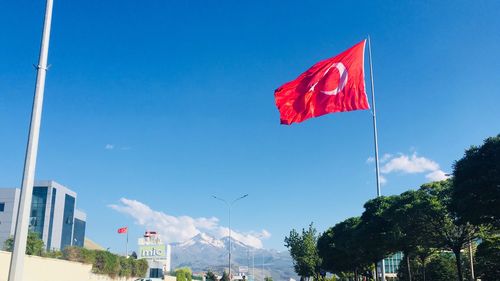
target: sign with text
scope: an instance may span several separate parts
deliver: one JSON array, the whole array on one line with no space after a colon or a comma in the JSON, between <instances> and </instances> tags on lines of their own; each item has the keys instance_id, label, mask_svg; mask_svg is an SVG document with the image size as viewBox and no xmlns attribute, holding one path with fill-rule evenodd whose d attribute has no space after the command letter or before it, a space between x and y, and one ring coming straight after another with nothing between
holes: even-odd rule
<instances>
[{"instance_id":1,"label":"sign with text","mask_svg":"<svg viewBox=\"0 0 500 281\"><path fill-rule=\"evenodd\" d=\"M166 259L167 257L167 252L165 244L155 244L153 245L139 245L138 248L138 258L141 259Z\"/></svg>"}]
</instances>

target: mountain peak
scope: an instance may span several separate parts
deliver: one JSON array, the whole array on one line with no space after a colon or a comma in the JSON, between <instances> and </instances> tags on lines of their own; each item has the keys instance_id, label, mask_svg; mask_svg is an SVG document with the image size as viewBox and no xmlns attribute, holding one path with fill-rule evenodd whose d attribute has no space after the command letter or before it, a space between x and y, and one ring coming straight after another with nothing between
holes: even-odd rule
<instances>
[{"instance_id":1,"label":"mountain peak","mask_svg":"<svg viewBox=\"0 0 500 281\"><path fill-rule=\"evenodd\" d=\"M190 239L179 244L180 247L187 247L195 245L206 245L218 248L223 248L225 247L224 242L209 235L205 233L201 232L200 233Z\"/></svg>"}]
</instances>

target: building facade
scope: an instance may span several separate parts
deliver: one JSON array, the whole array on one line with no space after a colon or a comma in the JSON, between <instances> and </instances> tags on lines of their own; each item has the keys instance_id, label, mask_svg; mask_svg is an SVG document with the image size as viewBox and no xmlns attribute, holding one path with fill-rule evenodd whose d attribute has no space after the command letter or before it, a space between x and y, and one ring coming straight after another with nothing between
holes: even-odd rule
<instances>
[{"instance_id":1,"label":"building facade","mask_svg":"<svg viewBox=\"0 0 500 281\"><path fill-rule=\"evenodd\" d=\"M29 230L38 234L43 241L48 250L60 250L72 245L79 246L83 246L85 234L86 220L86 214L76 209L77 194L68 188L54 181L39 181L34 184L29 224ZM17 209L19 204L20 190L16 188L10 188L6 189L0 189L0 205L5 204L4 211L0 213L0 242L3 246L4 241L14 234L16 219L17 221Z\"/></svg>"},{"instance_id":2,"label":"building facade","mask_svg":"<svg viewBox=\"0 0 500 281\"><path fill-rule=\"evenodd\" d=\"M384 259L385 271L386 279L390 281L391 280L397 280L397 276L401 261L402 261L403 257L403 253L402 252L398 252ZM378 272L381 272L381 265L380 261L377 265L378 269Z\"/></svg>"},{"instance_id":3,"label":"building facade","mask_svg":"<svg viewBox=\"0 0 500 281\"><path fill-rule=\"evenodd\" d=\"M148 263L149 270L148 271L147 277L154 278L163 278L165 273L170 272L171 268L171 246L163 242L160 235L155 231L146 231L143 237L138 239L138 254L137 252L138 259L146 259Z\"/></svg>"}]
</instances>

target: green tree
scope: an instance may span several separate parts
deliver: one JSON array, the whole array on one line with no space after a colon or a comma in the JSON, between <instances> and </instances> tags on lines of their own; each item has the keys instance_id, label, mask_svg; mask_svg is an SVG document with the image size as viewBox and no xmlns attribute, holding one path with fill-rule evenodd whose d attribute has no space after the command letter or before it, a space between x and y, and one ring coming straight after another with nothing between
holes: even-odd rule
<instances>
[{"instance_id":1,"label":"green tree","mask_svg":"<svg viewBox=\"0 0 500 281\"><path fill-rule=\"evenodd\" d=\"M432 252L432 248L440 247L440 236L436 234L440 231L436 227L443 219L442 206L437 197L431 195L422 190L415 191L411 190L403 193L395 198L393 203L386 212L387 219L391 222L392 228L391 232L395 235L396 250L402 251L404 255L406 263L405 267L407 271L404 275L404 280L412 281L412 267L410 263L411 256L420 256L420 263L416 263L420 272L425 278L425 265L426 259Z\"/></svg>"},{"instance_id":2,"label":"green tree","mask_svg":"<svg viewBox=\"0 0 500 281\"><path fill-rule=\"evenodd\" d=\"M264 281L273 281L273 278L271 277L267 277L267 275L264 279Z\"/></svg>"},{"instance_id":3,"label":"green tree","mask_svg":"<svg viewBox=\"0 0 500 281\"><path fill-rule=\"evenodd\" d=\"M468 243L476 238L480 234L480 229L476 226L470 224L461 220L451 208L451 195L453 187L453 183L450 179L442 181L426 184L421 187L421 190L436 198L440 204L441 212L442 215L433 220L429 221L429 224L433 224L440 241L440 247L445 250L449 250L453 252L455 256L455 260L457 271L457 277L459 281L463 281L463 271L461 257L461 251Z\"/></svg>"},{"instance_id":4,"label":"green tree","mask_svg":"<svg viewBox=\"0 0 500 281\"><path fill-rule=\"evenodd\" d=\"M288 248L294 264L294 269L297 274L302 277L314 277L319 281L320 273L321 259L320 259L317 248L317 232L312 223L311 222L308 229L302 229L302 233L300 234L294 229L291 230L289 236L284 238L285 246Z\"/></svg>"},{"instance_id":5,"label":"green tree","mask_svg":"<svg viewBox=\"0 0 500 281\"><path fill-rule=\"evenodd\" d=\"M31 255L42 256L44 252L45 247L42 238L41 240L39 236L37 233L33 232L30 231L28 234L26 248L26 252L24 252L28 255ZM14 239L13 237L9 237L4 243L4 250L12 252L14 245Z\"/></svg>"},{"instance_id":6,"label":"green tree","mask_svg":"<svg viewBox=\"0 0 500 281\"><path fill-rule=\"evenodd\" d=\"M459 217L476 225L483 224L491 224L500 228L500 134L495 137L491 137L485 140L481 147L473 146L465 151L464 157L457 161L454 166L453 177L454 186L452 197L452 206L459 216Z\"/></svg>"},{"instance_id":7,"label":"green tree","mask_svg":"<svg viewBox=\"0 0 500 281\"><path fill-rule=\"evenodd\" d=\"M364 211L361 216L360 235L364 237L361 242L361 246L366 249L366 258L370 260L372 263L376 263L382 259L396 252L398 247L397 242L397 233L394 232L393 222L388 213L389 209L392 208L399 196L381 196L367 201L364 205Z\"/></svg>"},{"instance_id":8,"label":"green tree","mask_svg":"<svg viewBox=\"0 0 500 281\"><path fill-rule=\"evenodd\" d=\"M192 271L190 268L186 267L182 267L175 270L176 276L177 281L192 281Z\"/></svg>"},{"instance_id":9,"label":"green tree","mask_svg":"<svg viewBox=\"0 0 500 281\"><path fill-rule=\"evenodd\" d=\"M335 225L335 226L329 229L319 237L317 245L319 255L322 262L321 268L329 272L337 274L344 272L353 272L356 278L360 272L365 272L367 268L372 262L367 258L366 249L362 246L363 234L361 234L359 227L362 220L358 217L353 217Z\"/></svg>"},{"instance_id":10,"label":"green tree","mask_svg":"<svg viewBox=\"0 0 500 281\"><path fill-rule=\"evenodd\" d=\"M456 268L454 264L453 257L445 253L439 253L431 258L429 262L426 267L426 270L428 278L426 279L433 281L447 281L455 279L456 275Z\"/></svg>"},{"instance_id":11,"label":"green tree","mask_svg":"<svg viewBox=\"0 0 500 281\"><path fill-rule=\"evenodd\" d=\"M220 281L230 281L230 278L227 272L225 271L224 271Z\"/></svg>"},{"instance_id":12,"label":"green tree","mask_svg":"<svg viewBox=\"0 0 500 281\"><path fill-rule=\"evenodd\" d=\"M496 236L485 239L478 247L476 254L476 269L477 275L481 280L486 281L496 281L500 280L500 236Z\"/></svg>"},{"instance_id":13,"label":"green tree","mask_svg":"<svg viewBox=\"0 0 500 281\"><path fill-rule=\"evenodd\" d=\"M216 276L212 271L208 270L205 276L206 280L209 281L217 281L217 277Z\"/></svg>"}]
</instances>

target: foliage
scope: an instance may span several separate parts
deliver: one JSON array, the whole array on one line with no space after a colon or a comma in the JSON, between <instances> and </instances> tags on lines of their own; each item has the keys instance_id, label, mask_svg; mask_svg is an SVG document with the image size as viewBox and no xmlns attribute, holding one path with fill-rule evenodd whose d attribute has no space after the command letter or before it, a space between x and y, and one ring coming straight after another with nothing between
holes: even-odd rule
<instances>
[{"instance_id":1,"label":"foliage","mask_svg":"<svg viewBox=\"0 0 500 281\"><path fill-rule=\"evenodd\" d=\"M361 217L350 218L329 229L317 239L316 249L309 243L305 243L305 236L312 237L308 241L315 241L315 230L310 226L308 231L303 229L301 234L294 230L284 240L294 261L295 270L303 280L311 276L318 280L322 269L336 274L340 280L357 279L359 272L367 272L369 266L398 251L404 252L405 260L401 265L399 275L401 279L414 281L427 280L462 280L471 273L467 253L461 253L467 245L479 237L488 237L478 250L477 261L477 273L485 280L499 280L500 256L499 236L500 222L500 134L496 137L487 139L482 147L473 147L454 165L454 178L422 185L418 190L413 190L389 197L381 196L366 202ZM319 260L320 270L316 267ZM316 252L320 258L314 258Z\"/></svg>"},{"instance_id":2,"label":"foliage","mask_svg":"<svg viewBox=\"0 0 500 281\"><path fill-rule=\"evenodd\" d=\"M44 253L43 256L48 258L59 259L63 259L64 257L63 252L61 251L56 250L52 251L49 251Z\"/></svg>"},{"instance_id":3,"label":"foliage","mask_svg":"<svg viewBox=\"0 0 500 281\"><path fill-rule=\"evenodd\" d=\"M30 255L43 256L45 247L42 238L41 240L39 236L37 233L33 232L30 231L28 234L26 248L26 252L24 252L28 255ZM14 237L9 237L4 243L4 249L7 251L11 252L13 251L14 243Z\"/></svg>"},{"instance_id":4,"label":"foliage","mask_svg":"<svg viewBox=\"0 0 500 281\"><path fill-rule=\"evenodd\" d=\"M373 263L375 263L397 251L396 236L392 223L393 223L388 215L388 211L394 204L398 197L396 196L381 196L368 201L364 205L365 209L361 216L360 231L364 237L361 242L363 247L366 249L366 258Z\"/></svg>"},{"instance_id":5,"label":"foliage","mask_svg":"<svg viewBox=\"0 0 500 281\"><path fill-rule=\"evenodd\" d=\"M73 246L69 246L64 249L62 253L62 258L71 261L79 262L88 264L92 264L92 272L99 274L106 274L112 277L120 276L121 277L142 277L146 275L148 267L146 260L138 260L113 254L107 251L93 250Z\"/></svg>"},{"instance_id":6,"label":"foliage","mask_svg":"<svg viewBox=\"0 0 500 281\"><path fill-rule=\"evenodd\" d=\"M175 271L176 277L176 281L192 281L192 272L190 268L186 267L181 267L183 268L177 268Z\"/></svg>"},{"instance_id":7,"label":"foliage","mask_svg":"<svg viewBox=\"0 0 500 281\"><path fill-rule=\"evenodd\" d=\"M134 251L132 251L131 255L130 253L130 258L135 259L139 258L138 257L136 252Z\"/></svg>"},{"instance_id":8,"label":"foliage","mask_svg":"<svg viewBox=\"0 0 500 281\"><path fill-rule=\"evenodd\" d=\"M456 279L456 268L454 264L453 257L450 255L445 253L441 253L434 256L429 262L426 267L426 280L437 281L447 281Z\"/></svg>"},{"instance_id":9,"label":"foliage","mask_svg":"<svg viewBox=\"0 0 500 281\"><path fill-rule=\"evenodd\" d=\"M133 263L132 272L131 276L136 277L144 277L146 274L149 266L148 265L147 261L144 259L141 259L137 260Z\"/></svg>"},{"instance_id":10,"label":"foliage","mask_svg":"<svg viewBox=\"0 0 500 281\"><path fill-rule=\"evenodd\" d=\"M482 280L487 281L500 280L500 236L494 236L496 237L487 238L478 246L476 254L476 269L478 277Z\"/></svg>"},{"instance_id":11,"label":"foliage","mask_svg":"<svg viewBox=\"0 0 500 281\"><path fill-rule=\"evenodd\" d=\"M452 207L458 213L459 217L475 225L484 224L491 224L500 227L500 134L495 137L491 137L485 140L481 147L473 146L465 151L464 157L457 161L454 166L453 177L454 187L452 197Z\"/></svg>"},{"instance_id":12,"label":"foliage","mask_svg":"<svg viewBox=\"0 0 500 281\"><path fill-rule=\"evenodd\" d=\"M230 279L228 273L225 271L224 271L220 281L230 281Z\"/></svg>"},{"instance_id":13,"label":"foliage","mask_svg":"<svg viewBox=\"0 0 500 281\"><path fill-rule=\"evenodd\" d=\"M365 258L368 256L362 246L363 235L359 231L361 220L358 216L354 218L350 218L340 223L329 229L319 237L317 245L320 258L321 258L322 262L321 268L327 271L338 274L345 271L356 272L361 271L372 262Z\"/></svg>"},{"instance_id":14,"label":"foliage","mask_svg":"<svg viewBox=\"0 0 500 281\"><path fill-rule=\"evenodd\" d=\"M207 281L217 281L217 277L216 276L213 272L209 270L209 272L208 270L205 276L206 280Z\"/></svg>"},{"instance_id":15,"label":"foliage","mask_svg":"<svg viewBox=\"0 0 500 281\"><path fill-rule=\"evenodd\" d=\"M271 277L266 277L265 276L264 281L273 281L273 278Z\"/></svg>"},{"instance_id":16,"label":"foliage","mask_svg":"<svg viewBox=\"0 0 500 281\"><path fill-rule=\"evenodd\" d=\"M112 277L116 277L118 274L120 268L120 264L118 256L111 253L107 251L96 251L95 254L95 261L93 265L93 272L95 273L102 274L106 274Z\"/></svg>"},{"instance_id":17,"label":"foliage","mask_svg":"<svg viewBox=\"0 0 500 281\"><path fill-rule=\"evenodd\" d=\"M404 255L405 262L402 263L407 271L401 280L417 280L411 275L417 275L424 272L426 259L430 254L433 248L439 247L442 242L439 235L439 223L443 221L444 212L443 207L438 198L421 189L416 191L411 190L403 193L395 198L391 205L387 210L385 215L387 220L391 221L391 232L394 236L395 250L402 251ZM409 267L411 256L418 255L422 263L415 263L415 269L411 264Z\"/></svg>"},{"instance_id":18,"label":"foliage","mask_svg":"<svg viewBox=\"0 0 500 281\"><path fill-rule=\"evenodd\" d=\"M288 248L294 263L294 269L297 274L302 277L309 277L313 276L319 280L321 260L318 253L317 244L318 236L317 238L316 230L311 222L308 229L302 229L302 233L300 235L294 228L290 232L289 236L284 238L285 246Z\"/></svg>"},{"instance_id":19,"label":"foliage","mask_svg":"<svg viewBox=\"0 0 500 281\"><path fill-rule=\"evenodd\" d=\"M416 258L410 259L410 263L413 281L445 281L456 280L456 268L453 256L448 253L441 253L443 252L432 255L429 259L429 262L423 263L420 259ZM406 280L408 276L407 275L407 263L404 258L401 262L398 272L398 276L399 280Z\"/></svg>"}]
</instances>

